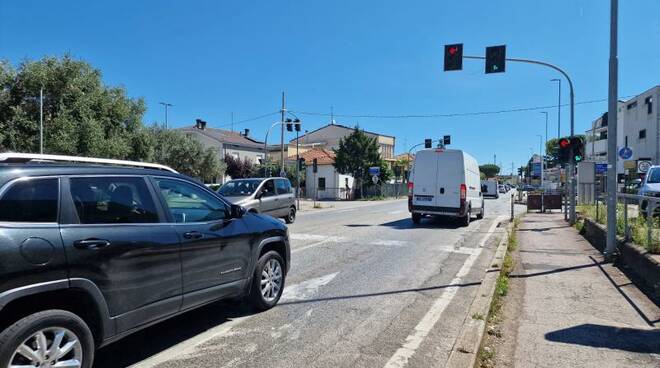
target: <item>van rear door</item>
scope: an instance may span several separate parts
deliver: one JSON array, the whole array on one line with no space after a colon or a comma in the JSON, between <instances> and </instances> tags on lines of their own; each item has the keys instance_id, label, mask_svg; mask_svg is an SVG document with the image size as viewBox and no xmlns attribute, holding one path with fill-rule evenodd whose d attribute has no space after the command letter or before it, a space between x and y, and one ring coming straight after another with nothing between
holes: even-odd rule
<instances>
[{"instance_id":1,"label":"van rear door","mask_svg":"<svg viewBox=\"0 0 660 368\"><path fill-rule=\"evenodd\" d=\"M462 154L460 151L445 151L436 153L437 161L437 185L436 196L434 206L442 208L441 211L446 211L443 209L456 209L460 208L460 188L461 184L465 184L465 175Z\"/></svg>"},{"instance_id":2,"label":"van rear door","mask_svg":"<svg viewBox=\"0 0 660 368\"><path fill-rule=\"evenodd\" d=\"M434 206L435 196L437 185L437 170L436 153L431 150L425 150L417 153L414 166L414 172L413 205L419 206Z\"/></svg>"}]
</instances>

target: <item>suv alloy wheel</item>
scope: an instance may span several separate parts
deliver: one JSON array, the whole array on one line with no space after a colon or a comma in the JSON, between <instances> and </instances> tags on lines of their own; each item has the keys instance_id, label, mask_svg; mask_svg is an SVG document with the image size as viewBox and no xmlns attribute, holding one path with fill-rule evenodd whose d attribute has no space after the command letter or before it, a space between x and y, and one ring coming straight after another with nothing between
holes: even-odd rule
<instances>
[{"instance_id":1,"label":"suv alloy wheel","mask_svg":"<svg viewBox=\"0 0 660 368\"><path fill-rule=\"evenodd\" d=\"M282 295L285 279L285 275L284 271L285 267L284 262L278 252L270 251L261 256L257 264L253 275L249 298L253 305L260 310L266 310L271 308L276 305Z\"/></svg>"},{"instance_id":2,"label":"suv alloy wheel","mask_svg":"<svg viewBox=\"0 0 660 368\"><path fill-rule=\"evenodd\" d=\"M83 320L74 314L63 310L48 310L35 313L21 319L3 331L0 335L0 368L23 367L34 367L49 368L61 366L69 367L90 368L94 357L94 345L91 332Z\"/></svg>"},{"instance_id":3,"label":"suv alloy wheel","mask_svg":"<svg viewBox=\"0 0 660 368\"><path fill-rule=\"evenodd\" d=\"M295 222L296 216L296 211L295 207L291 207L289 211L289 213L286 218L285 216L285 221L287 224L291 224Z\"/></svg>"}]
</instances>

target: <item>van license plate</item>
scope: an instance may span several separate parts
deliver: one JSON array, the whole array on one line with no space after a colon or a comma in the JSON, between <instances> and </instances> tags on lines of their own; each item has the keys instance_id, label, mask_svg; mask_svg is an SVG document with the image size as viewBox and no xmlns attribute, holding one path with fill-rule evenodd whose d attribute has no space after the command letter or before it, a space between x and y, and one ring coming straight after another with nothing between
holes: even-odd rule
<instances>
[{"instance_id":1,"label":"van license plate","mask_svg":"<svg viewBox=\"0 0 660 368\"><path fill-rule=\"evenodd\" d=\"M432 199L432 197L430 196L416 196L416 200L421 201L431 201Z\"/></svg>"}]
</instances>

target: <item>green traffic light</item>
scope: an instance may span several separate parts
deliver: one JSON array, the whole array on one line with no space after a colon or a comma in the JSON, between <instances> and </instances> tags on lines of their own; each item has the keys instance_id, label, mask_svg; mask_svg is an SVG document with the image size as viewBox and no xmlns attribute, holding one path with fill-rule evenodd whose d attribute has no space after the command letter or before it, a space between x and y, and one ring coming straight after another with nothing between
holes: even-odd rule
<instances>
[{"instance_id":1,"label":"green traffic light","mask_svg":"<svg viewBox=\"0 0 660 368\"><path fill-rule=\"evenodd\" d=\"M578 162L582 160L582 156L578 155L575 156L575 161Z\"/></svg>"}]
</instances>

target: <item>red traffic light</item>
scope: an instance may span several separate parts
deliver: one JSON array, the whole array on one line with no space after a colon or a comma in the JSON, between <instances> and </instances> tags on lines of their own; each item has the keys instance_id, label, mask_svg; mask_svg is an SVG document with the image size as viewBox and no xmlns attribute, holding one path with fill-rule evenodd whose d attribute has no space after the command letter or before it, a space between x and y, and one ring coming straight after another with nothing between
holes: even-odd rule
<instances>
[{"instance_id":1,"label":"red traffic light","mask_svg":"<svg viewBox=\"0 0 660 368\"><path fill-rule=\"evenodd\" d=\"M569 147L570 145L570 140L566 138L563 138L559 140L559 146L561 149L565 149Z\"/></svg>"},{"instance_id":2,"label":"red traffic light","mask_svg":"<svg viewBox=\"0 0 660 368\"><path fill-rule=\"evenodd\" d=\"M450 47L448 51L451 56L453 56L458 50L458 48L456 47Z\"/></svg>"}]
</instances>

